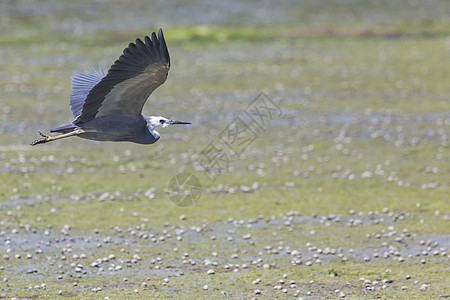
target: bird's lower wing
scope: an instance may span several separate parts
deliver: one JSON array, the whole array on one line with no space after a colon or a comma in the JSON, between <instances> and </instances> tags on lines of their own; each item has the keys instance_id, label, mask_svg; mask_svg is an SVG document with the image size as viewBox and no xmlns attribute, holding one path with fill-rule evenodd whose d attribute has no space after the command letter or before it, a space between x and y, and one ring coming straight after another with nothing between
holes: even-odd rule
<instances>
[{"instance_id":1,"label":"bird's lower wing","mask_svg":"<svg viewBox=\"0 0 450 300\"><path fill-rule=\"evenodd\" d=\"M70 104L72 113L76 119L81 115L84 104L87 96L92 88L100 82L102 78L106 76L101 66L100 65L98 73L93 67L89 73L86 69L84 74L79 72L74 74L71 81L72 94L70 98Z\"/></svg>"}]
</instances>

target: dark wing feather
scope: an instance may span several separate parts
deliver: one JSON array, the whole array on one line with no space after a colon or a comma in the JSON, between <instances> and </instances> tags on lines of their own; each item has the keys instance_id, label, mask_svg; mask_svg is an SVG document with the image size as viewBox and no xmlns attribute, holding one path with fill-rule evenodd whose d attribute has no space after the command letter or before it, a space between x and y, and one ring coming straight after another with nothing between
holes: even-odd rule
<instances>
[{"instance_id":1,"label":"dark wing feather","mask_svg":"<svg viewBox=\"0 0 450 300\"><path fill-rule=\"evenodd\" d=\"M75 119L74 123L86 122L95 118L107 115L140 115L146 100L155 89L165 82L170 66L170 58L163 34L161 28L158 33L159 41L154 31L151 36L151 40L147 35L144 42L137 38L136 44L132 43L124 50L122 54L109 69L107 75L96 85L91 89L85 100L81 114Z\"/></svg>"}]
</instances>

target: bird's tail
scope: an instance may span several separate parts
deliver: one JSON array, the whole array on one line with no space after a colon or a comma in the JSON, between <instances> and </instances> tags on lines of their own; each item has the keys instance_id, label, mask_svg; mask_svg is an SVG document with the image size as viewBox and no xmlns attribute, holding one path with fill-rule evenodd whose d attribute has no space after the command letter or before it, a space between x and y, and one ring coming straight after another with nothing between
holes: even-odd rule
<instances>
[{"instance_id":1,"label":"bird's tail","mask_svg":"<svg viewBox=\"0 0 450 300\"><path fill-rule=\"evenodd\" d=\"M72 123L67 124L61 125L60 126L53 128L49 131L53 133L54 132L63 133L68 133L73 131L77 129L78 127Z\"/></svg>"}]
</instances>

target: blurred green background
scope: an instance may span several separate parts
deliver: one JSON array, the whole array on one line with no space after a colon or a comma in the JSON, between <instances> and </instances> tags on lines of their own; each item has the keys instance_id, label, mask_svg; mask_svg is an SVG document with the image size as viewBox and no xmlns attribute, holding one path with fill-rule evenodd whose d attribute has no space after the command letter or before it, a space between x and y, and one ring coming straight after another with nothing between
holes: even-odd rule
<instances>
[{"instance_id":1,"label":"blurred green background","mask_svg":"<svg viewBox=\"0 0 450 300\"><path fill-rule=\"evenodd\" d=\"M450 2L444 0L422 1L203 1L0 1L0 249L0 298L54 298L59 296L85 299L216 298L371 297L419 299L449 296L448 278L449 219L450 37ZM73 138L34 147L28 145L44 130L73 120L68 106L71 74L102 65L106 71L129 43L162 27L173 64L167 80L148 100L143 113L193 122L193 126L162 128L160 142L147 146L124 143L101 143ZM204 150L210 143L219 141L222 132L262 92L284 112L257 133L257 138L221 173L212 178L197 166ZM165 191L172 177L183 171L196 175L204 188L200 199L190 208L173 205ZM310 247L335 249L339 255L325 256ZM303 262L295 263L290 250L298 249ZM281 289L275 288L284 273L288 275ZM399 252L384 259L382 254L392 250ZM394 280L383 288L382 279ZM116 257L110 261L100 260L111 255ZM215 275L207 275L208 269L215 269ZM291 280L297 281L295 287L286 284ZM411 273L413 280L404 279Z\"/></svg>"}]
</instances>

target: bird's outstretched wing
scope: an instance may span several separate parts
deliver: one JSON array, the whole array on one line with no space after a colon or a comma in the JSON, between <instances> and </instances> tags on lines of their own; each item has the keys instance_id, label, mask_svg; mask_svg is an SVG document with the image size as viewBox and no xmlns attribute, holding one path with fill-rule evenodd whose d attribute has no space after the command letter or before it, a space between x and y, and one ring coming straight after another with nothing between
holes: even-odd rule
<instances>
[{"instance_id":1,"label":"bird's outstretched wing","mask_svg":"<svg viewBox=\"0 0 450 300\"><path fill-rule=\"evenodd\" d=\"M98 73L93 67L90 72L85 70L84 74L80 72L73 74L71 83L72 93L70 100L70 104L72 113L76 119L81 115L84 103L91 89L100 82L102 78L106 76L101 66L100 65Z\"/></svg>"},{"instance_id":2,"label":"bird's outstretched wing","mask_svg":"<svg viewBox=\"0 0 450 300\"><path fill-rule=\"evenodd\" d=\"M136 44L132 43L124 50L122 55L114 63L110 68L106 76L102 78L100 82L92 88L86 98L80 115L74 120L74 124L91 120L95 118L107 115L140 115L146 100L155 89L165 82L170 66L170 59L166 43L165 42L162 30L160 29L158 34L159 40L153 31L150 39L147 35L144 42L137 38Z\"/></svg>"}]
</instances>

